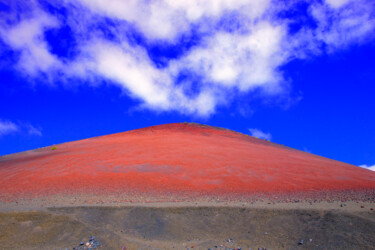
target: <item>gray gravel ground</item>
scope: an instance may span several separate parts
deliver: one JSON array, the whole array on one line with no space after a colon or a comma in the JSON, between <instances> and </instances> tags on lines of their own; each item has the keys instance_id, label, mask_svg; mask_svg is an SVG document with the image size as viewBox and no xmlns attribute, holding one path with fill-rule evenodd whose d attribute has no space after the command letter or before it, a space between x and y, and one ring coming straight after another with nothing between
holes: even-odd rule
<instances>
[{"instance_id":1,"label":"gray gravel ground","mask_svg":"<svg viewBox=\"0 0 375 250\"><path fill-rule=\"evenodd\" d=\"M357 210L353 211L336 209L294 209L204 206L182 207L149 207L133 206L131 207L80 207L52 208L39 211L5 212L0 213L0 249L71 249L79 247L81 242L86 244L92 235L95 235L95 241L99 243L98 248L107 249L155 249L257 249L261 248L272 249L375 249L375 213L371 210Z\"/></svg>"}]
</instances>

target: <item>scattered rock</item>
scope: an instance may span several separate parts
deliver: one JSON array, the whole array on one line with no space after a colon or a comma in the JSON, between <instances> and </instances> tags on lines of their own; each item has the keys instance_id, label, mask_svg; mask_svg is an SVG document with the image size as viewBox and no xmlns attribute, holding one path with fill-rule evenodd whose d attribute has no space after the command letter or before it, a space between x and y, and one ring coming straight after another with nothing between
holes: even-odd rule
<instances>
[{"instance_id":1,"label":"scattered rock","mask_svg":"<svg viewBox=\"0 0 375 250\"><path fill-rule=\"evenodd\" d=\"M95 240L95 236L91 236L91 238L86 242L80 242L79 246L77 247L73 247L73 250L77 250L92 249L99 248L100 246L99 242ZM124 245L123 250L127 248Z\"/></svg>"}]
</instances>

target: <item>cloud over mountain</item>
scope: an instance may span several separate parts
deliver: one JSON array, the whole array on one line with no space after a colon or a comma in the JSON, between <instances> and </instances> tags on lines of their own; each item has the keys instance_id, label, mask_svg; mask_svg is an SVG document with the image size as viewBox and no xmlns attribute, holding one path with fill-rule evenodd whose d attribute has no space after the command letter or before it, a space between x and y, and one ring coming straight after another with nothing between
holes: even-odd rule
<instances>
[{"instance_id":1,"label":"cloud over mountain","mask_svg":"<svg viewBox=\"0 0 375 250\"><path fill-rule=\"evenodd\" d=\"M16 124L10 121L2 120L0 120L0 136L12 133L18 131L19 128L18 127Z\"/></svg>"},{"instance_id":2,"label":"cloud over mountain","mask_svg":"<svg viewBox=\"0 0 375 250\"><path fill-rule=\"evenodd\" d=\"M371 165L373 166L369 165L363 164L365 165L360 165L359 167L367 169L373 171L375 171L375 165Z\"/></svg>"},{"instance_id":3,"label":"cloud over mountain","mask_svg":"<svg viewBox=\"0 0 375 250\"><path fill-rule=\"evenodd\" d=\"M24 134L42 136L42 131L40 127L36 127L31 124L27 122L15 122L7 120L1 119L0 120L0 137L6 135L17 133L20 134Z\"/></svg>"},{"instance_id":4,"label":"cloud over mountain","mask_svg":"<svg viewBox=\"0 0 375 250\"><path fill-rule=\"evenodd\" d=\"M130 96L139 101L141 107L157 111L175 111L185 114L195 114L201 116L210 116L220 105L228 105L238 96L256 91L267 97L288 96L289 82L283 75L282 66L295 59L307 59L323 53L332 53L352 45L372 41L375 25L374 4L369 1L336 0L281 3L277 1L255 0L230 1L226 0L195 0L183 1L161 0L146 1L92 0L68 0L59 2L15 0L9 3L3 1L2 19L0 23L1 42L15 55L8 60L15 63L15 67L31 79L42 78L49 82L64 82L68 85L71 79L77 79L94 85L103 80L120 87ZM298 5L299 12L294 11Z\"/></svg>"},{"instance_id":5,"label":"cloud over mountain","mask_svg":"<svg viewBox=\"0 0 375 250\"><path fill-rule=\"evenodd\" d=\"M272 137L270 133L266 133L258 129L254 128L249 128L249 130L251 134L251 136L261 139L270 140L272 139Z\"/></svg>"}]
</instances>

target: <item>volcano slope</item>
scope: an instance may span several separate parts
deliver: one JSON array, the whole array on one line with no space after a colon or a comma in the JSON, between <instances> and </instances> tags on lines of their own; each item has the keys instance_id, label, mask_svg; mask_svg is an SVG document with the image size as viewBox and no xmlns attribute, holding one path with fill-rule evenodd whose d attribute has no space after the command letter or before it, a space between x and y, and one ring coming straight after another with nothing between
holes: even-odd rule
<instances>
[{"instance_id":1,"label":"volcano slope","mask_svg":"<svg viewBox=\"0 0 375 250\"><path fill-rule=\"evenodd\" d=\"M225 129L196 124L178 123L150 127L116 134L76 141L0 157L0 212L0 246L7 248L26 248L35 249L72 246L92 234L100 234L106 248L120 248L125 244L130 248L185 248L193 245L203 248L218 246L234 247L232 242L224 239L236 238L236 244L249 247L294 248L301 239L305 238L305 243L298 246L304 248L371 248L375 246L375 241L372 236L375 231L374 201L375 197L375 173L352 165L307 153Z\"/></svg>"}]
</instances>

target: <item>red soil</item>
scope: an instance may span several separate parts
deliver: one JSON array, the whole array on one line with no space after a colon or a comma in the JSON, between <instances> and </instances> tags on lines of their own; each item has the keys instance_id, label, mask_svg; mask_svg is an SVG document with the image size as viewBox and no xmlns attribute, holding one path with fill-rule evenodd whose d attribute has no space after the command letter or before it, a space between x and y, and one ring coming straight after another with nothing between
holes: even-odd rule
<instances>
[{"instance_id":1,"label":"red soil","mask_svg":"<svg viewBox=\"0 0 375 250\"><path fill-rule=\"evenodd\" d=\"M357 190L375 190L375 173L352 165L296 150L225 129L219 129L203 125L187 124L168 124L56 145L57 149L52 151L50 147L0 157L0 195L18 197L26 195L65 194L114 194L177 194L182 193L186 195L252 195L262 193L277 193L342 191Z\"/></svg>"}]
</instances>

